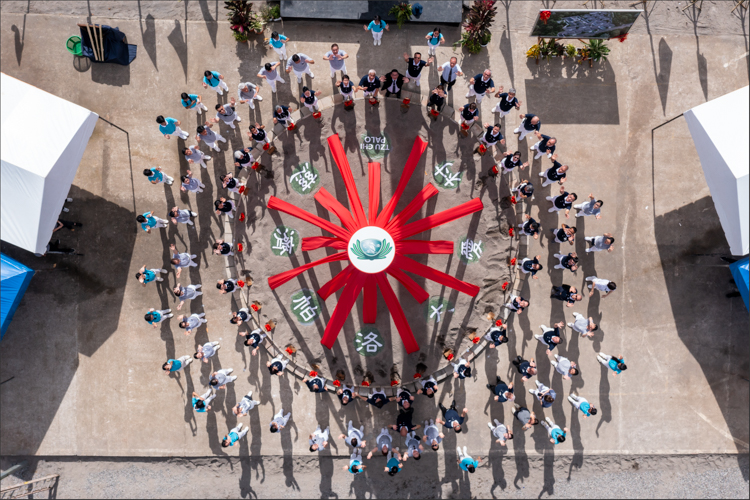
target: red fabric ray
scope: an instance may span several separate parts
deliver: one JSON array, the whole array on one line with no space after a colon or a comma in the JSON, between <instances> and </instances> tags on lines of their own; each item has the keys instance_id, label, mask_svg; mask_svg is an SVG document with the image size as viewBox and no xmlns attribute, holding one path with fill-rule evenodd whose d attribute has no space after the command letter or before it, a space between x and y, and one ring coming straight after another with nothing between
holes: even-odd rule
<instances>
[{"instance_id":1,"label":"red fabric ray","mask_svg":"<svg viewBox=\"0 0 750 500\"><path fill-rule=\"evenodd\" d=\"M376 322L377 316L377 283L375 279L372 275L368 275L364 286L363 303L363 322L366 324L372 324Z\"/></svg>"},{"instance_id":2,"label":"red fabric ray","mask_svg":"<svg viewBox=\"0 0 750 500\"><path fill-rule=\"evenodd\" d=\"M390 232L393 239L397 241L452 221L483 209L483 205L479 197L457 206L432 215L395 229Z\"/></svg>"},{"instance_id":3,"label":"red fabric ray","mask_svg":"<svg viewBox=\"0 0 750 500\"><path fill-rule=\"evenodd\" d=\"M313 267L331 262L348 259L348 253L343 251L303 265L268 278L268 282L271 289L274 289L278 287L292 279L303 272Z\"/></svg>"},{"instance_id":4,"label":"red fabric ray","mask_svg":"<svg viewBox=\"0 0 750 500\"><path fill-rule=\"evenodd\" d=\"M429 298L429 294L409 276L399 269L391 266L385 271L400 282L411 294L418 303L422 303Z\"/></svg>"},{"instance_id":5,"label":"red fabric ray","mask_svg":"<svg viewBox=\"0 0 750 500\"><path fill-rule=\"evenodd\" d=\"M364 285L368 275L355 269L351 275L328 322L321 343L330 349L332 348L343 325L350 313Z\"/></svg>"},{"instance_id":6,"label":"red fabric ray","mask_svg":"<svg viewBox=\"0 0 750 500\"><path fill-rule=\"evenodd\" d=\"M356 269L352 264L350 264L320 288L316 293L325 300L331 295L337 291L346 284L347 281L352 272Z\"/></svg>"},{"instance_id":7,"label":"red fabric ray","mask_svg":"<svg viewBox=\"0 0 750 500\"><path fill-rule=\"evenodd\" d=\"M442 240L438 241L422 240L402 240L395 243L397 253L402 254L449 254L453 253L454 245L453 241L446 241Z\"/></svg>"},{"instance_id":8,"label":"red fabric ray","mask_svg":"<svg viewBox=\"0 0 750 500\"><path fill-rule=\"evenodd\" d=\"M347 241L351 238L351 232L306 211L277 198L275 196L271 196L268 201L267 206L268 208L277 210L298 218L319 227L324 230Z\"/></svg>"},{"instance_id":9,"label":"red fabric ray","mask_svg":"<svg viewBox=\"0 0 750 500\"><path fill-rule=\"evenodd\" d=\"M427 143L423 141L420 137L416 137L410 154L403 170L398 184L396 190L388 203L378 216L376 225L383 227L390 219L416 167L419 162L421 157L427 146Z\"/></svg>"},{"instance_id":10,"label":"red fabric ray","mask_svg":"<svg viewBox=\"0 0 750 500\"><path fill-rule=\"evenodd\" d=\"M438 190L429 182L421 191L409 204L386 225L385 229L388 230L404 225L413 215L417 213L428 199L438 194Z\"/></svg>"},{"instance_id":11,"label":"red fabric ray","mask_svg":"<svg viewBox=\"0 0 750 500\"><path fill-rule=\"evenodd\" d=\"M410 354L420 349L415 339L409 324L397 298L389 282L385 273L379 273L373 276L375 276L384 299L392 316L397 329L400 335L406 351Z\"/></svg>"},{"instance_id":12,"label":"red fabric ray","mask_svg":"<svg viewBox=\"0 0 750 500\"><path fill-rule=\"evenodd\" d=\"M324 247L328 247L341 250L346 249L347 242L337 237L330 237L317 236L313 237L306 237L302 238L302 244L301 249L306 252L309 251Z\"/></svg>"},{"instance_id":13,"label":"red fabric ray","mask_svg":"<svg viewBox=\"0 0 750 500\"><path fill-rule=\"evenodd\" d=\"M332 156L342 176L349 199L352 213L359 226L362 227L367 225L367 221L351 170L338 134L333 134L327 139Z\"/></svg>"},{"instance_id":14,"label":"red fabric ray","mask_svg":"<svg viewBox=\"0 0 750 500\"><path fill-rule=\"evenodd\" d=\"M354 220L350 212L329 192L325 188L321 188L313 197L327 210L334 213L340 220L344 227L353 233L359 229L358 225Z\"/></svg>"},{"instance_id":15,"label":"red fabric ray","mask_svg":"<svg viewBox=\"0 0 750 500\"><path fill-rule=\"evenodd\" d=\"M376 225L377 213L379 207L380 195L380 163L374 162L370 162L368 165L368 180L369 178L368 193L369 215L368 219L370 225Z\"/></svg>"},{"instance_id":16,"label":"red fabric ray","mask_svg":"<svg viewBox=\"0 0 750 500\"><path fill-rule=\"evenodd\" d=\"M422 264L408 257L402 255L396 254L391 266L420 276L474 297L479 293L480 289L478 286L464 282L452 276Z\"/></svg>"}]
</instances>

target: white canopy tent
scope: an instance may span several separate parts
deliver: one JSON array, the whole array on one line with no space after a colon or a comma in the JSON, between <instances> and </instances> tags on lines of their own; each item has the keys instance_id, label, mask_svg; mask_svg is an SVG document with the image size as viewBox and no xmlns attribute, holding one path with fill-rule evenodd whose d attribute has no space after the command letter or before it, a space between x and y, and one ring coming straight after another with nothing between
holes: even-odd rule
<instances>
[{"instance_id":1,"label":"white canopy tent","mask_svg":"<svg viewBox=\"0 0 750 500\"><path fill-rule=\"evenodd\" d=\"M1 213L0 238L4 241L38 254L44 253L88 142L99 116L84 108L1 73L0 87L1 97L0 107Z\"/></svg>"},{"instance_id":2,"label":"white canopy tent","mask_svg":"<svg viewBox=\"0 0 750 500\"><path fill-rule=\"evenodd\" d=\"M702 168L726 237L733 255L741 256L749 253L748 231L750 206L749 194L750 136L750 87L745 87L686 111L684 115L701 162Z\"/></svg>"}]
</instances>

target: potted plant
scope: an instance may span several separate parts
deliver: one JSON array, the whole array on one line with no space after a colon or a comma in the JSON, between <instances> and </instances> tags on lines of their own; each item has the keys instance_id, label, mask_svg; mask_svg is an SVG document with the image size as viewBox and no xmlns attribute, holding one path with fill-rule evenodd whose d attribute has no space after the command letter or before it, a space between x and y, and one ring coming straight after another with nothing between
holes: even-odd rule
<instances>
[{"instance_id":1,"label":"potted plant","mask_svg":"<svg viewBox=\"0 0 750 500\"><path fill-rule=\"evenodd\" d=\"M590 66L593 66L593 62L599 62L602 60L607 61L607 55L609 54L610 50L602 39L592 39L586 45Z\"/></svg>"},{"instance_id":2,"label":"potted plant","mask_svg":"<svg viewBox=\"0 0 750 500\"><path fill-rule=\"evenodd\" d=\"M406 2L403 2L393 6L389 11L389 15L395 16L397 25L399 29L408 21L410 20L413 14L412 5Z\"/></svg>"},{"instance_id":3,"label":"potted plant","mask_svg":"<svg viewBox=\"0 0 750 500\"><path fill-rule=\"evenodd\" d=\"M255 16L252 10L252 3L242 0L235 0L231 1L225 1L225 9L229 11L227 15L230 23L230 27L236 40L242 42L246 42L252 29L251 24Z\"/></svg>"},{"instance_id":4,"label":"potted plant","mask_svg":"<svg viewBox=\"0 0 750 500\"><path fill-rule=\"evenodd\" d=\"M565 55L569 58L575 58L575 57L577 53L577 49L571 44L567 44L565 47Z\"/></svg>"},{"instance_id":5,"label":"potted plant","mask_svg":"<svg viewBox=\"0 0 750 500\"><path fill-rule=\"evenodd\" d=\"M491 39L491 34L490 29L496 13L495 0L475 0L472 5L463 25L464 31L460 40L453 45L456 46L463 46L472 54L478 53L482 47L486 47L489 43Z\"/></svg>"},{"instance_id":6,"label":"potted plant","mask_svg":"<svg viewBox=\"0 0 750 500\"><path fill-rule=\"evenodd\" d=\"M257 35L263 32L266 22L261 15L253 14L252 18L250 22L250 27Z\"/></svg>"},{"instance_id":7,"label":"potted plant","mask_svg":"<svg viewBox=\"0 0 750 500\"><path fill-rule=\"evenodd\" d=\"M281 21L280 9L280 5L274 5L265 8L261 11L263 20L267 23L270 22Z\"/></svg>"},{"instance_id":8,"label":"potted plant","mask_svg":"<svg viewBox=\"0 0 750 500\"><path fill-rule=\"evenodd\" d=\"M481 47L487 47L487 46L491 40L491 33L489 30L482 34L479 43Z\"/></svg>"},{"instance_id":9,"label":"potted plant","mask_svg":"<svg viewBox=\"0 0 750 500\"><path fill-rule=\"evenodd\" d=\"M541 53L539 44L533 44L528 50L526 54L527 58L531 58L535 59L537 64L539 60Z\"/></svg>"}]
</instances>

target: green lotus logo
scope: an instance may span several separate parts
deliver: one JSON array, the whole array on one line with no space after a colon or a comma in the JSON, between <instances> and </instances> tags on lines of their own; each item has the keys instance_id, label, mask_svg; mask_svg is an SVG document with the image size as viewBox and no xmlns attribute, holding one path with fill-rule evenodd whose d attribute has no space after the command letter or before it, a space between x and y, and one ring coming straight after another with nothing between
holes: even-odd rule
<instances>
[{"instance_id":1,"label":"green lotus logo","mask_svg":"<svg viewBox=\"0 0 750 500\"><path fill-rule=\"evenodd\" d=\"M369 238L361 241L357 239L351 248L351 252L361 260L377 260L384 259L392 250L392 246L384 239L381 241L371 238Z\"/></svg>"}]
</instances>

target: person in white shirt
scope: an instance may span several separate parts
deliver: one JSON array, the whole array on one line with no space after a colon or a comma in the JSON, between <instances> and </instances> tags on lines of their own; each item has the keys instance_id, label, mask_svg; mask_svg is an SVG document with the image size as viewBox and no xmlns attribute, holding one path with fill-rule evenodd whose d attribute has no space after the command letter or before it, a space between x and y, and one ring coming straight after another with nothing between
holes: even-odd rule
<instances>
[{"instance_id":1,"label":"person in white shirt","mask_svg":"<svg viewBox=\"0 0 750 500\"><path fill-rule=\"evenodd\" d=\"M589 282L588 288L590 289L589 297L593 296L594 291L597 290L604 293L603 298L609 296L617 287L615 283L609 280L596 277L597 276L591 276L586 278L586 282Z\"/></svg>"},{"instance_id":2,"label":"person in white shirt","mask_svg":"<svg viewBox=\"0 0 750 500\"><path fill-rule=\"evenodd\" d=\"M570 327L581 334L581 336L592 338L594 334L593 332L598 331L598 326L596 325L591 317L587 318L580 314L576 312L574 312L575 321L567 324Z\"/></svg>"},{"instance_id":3,"label":"person in white shirt","mask_svg":"<svg viewBox=\"0 0 750 500\"><path fill-rule=\"evenodd\" d=\"M261 78L266 79L271 88L273 93L276 93L277 89L276 86L276 82L286 83L284 79L280 75L277 69L281 64L279 61L274 63L266 63L261 69L257 76Z\"/></svg>"},{"instance_id":4,"label":"person in white shirt","mask_svg":"<svg viewBox=\"0 0 750 500\"><path fill-rule=\"evenodd\" d=\"M605 250L611 253L614 249L613 243L614 245L615 240L611 233L604 233L603 235L592 237L586 237L585 239L588 244L592 246L586 249L586 252L597 252Z\"/></svg>"},{"instance_id":5,"label":"person in white shirt","mask_svg":"<svg viewBox=\"0 0 750 500\"><path fill-rule=\"evenodd\" d=\"M287 61L286 72L289 73L293 71L297 78L298 83L302 83L302 78L304 74L308 74L312 79L314 76L309 65L314 64L314 60L308 56L302 53L295 54Z\"/></svg>"},{"instance_id":6,"label":"person in white shirt","mask_svg":"<svg viewBox=\"0 0 750 500\"><path fill-rule=\"evenodd\" d=\"M561 374L564 380L570 380L572 376L575 376L579 374L579 371L576 363L569 360L568 358L555 354L554 356L554 360L550 359L550 362L557 372Z\"/></svg>"},{"instance_id":7,"label":"person in white shirt","mask_svg":"<svg viewBox=\"0 0 750 500\"><path fill-rule=\"evenodd\" d=\"M603 200L598 200L594 197L593 193L589 193L589 200L579 204L573 206L577 210L576 217L589 216L595 216L596 220L601 218L601 208L603 205Z\"/></svg>"},{"instance_id":8,"label":"person in white shirt","mask_svg":"<svg viewBox=\"0 0 750 500\"><path fill-rule=\"evenodd\" d=\"M431 448L435 451L439 451L439 446L445 436L440 430L435 423L434 419L424 421L424 435L422 441L430 445Z\"/></svg>"},{"instance_id":9,"label":"person in white shirt","mask_svg":"<svg viewBox=\"0 0 750 500\"><path fill-rule=\"evenodd\" d=\"M330 64L331 78L336 78L336 71L341 71L343 76L347 74L345 63L345 61L349 56L346 52L340 49L338 45L334 43L331 47L331 50L324 55L323 59L329 61Z\"/></svg>"},{"instance_id":10,"label":"person in white shirt","mask_svg":"<svg viewBox=\"0 0 750 500\"><path fill-rule=\"evenodd\" d=\"M202 359L204 363L208 363L209 358L215 355L220 347L218 340L212 342L207 342L202 346L198 345L197 351L194 355L194 359Z\"/></svg>"},{"instance_id":11,"label":"person in white shirt","mask_svg":"<svg viewBox=\"0 0 750 500\"><path fill-rule=\"evenodd\" d=\"M170 247L171 263L176 270L176 279L179 279L181 273L182 267L196 267L199 265L192 260L198 257L187 253L178 253L174 244L171 244Z\"/></svg>"},{"instance_id":12,"label":"person in white shirt","mask_svg":"<svg viewBox=\"0 0 750 500\"><path fill-rule=\"evenodd\" d=\"M232 412L236 415L242 417L247 416L249 412L258 405L261 403L252 399L252 389L247 395L243 396L242 400L238 403L232 408Z\"/></svg>"},{"instance_id":13,"label":"person in white shirt","mask_svg":"<svg viewBox=\"0 0 750 500\"><path fill-rule=\"evenodd\" d=\"M319 424L316 429L313 433L309 435L310 452L321 451L325 449L328 444L329 434L330 432L328 427L322 432Z\"/></svg>"},{"instance_id":14,"label":"person in white shirt","mask_svg":"<svg viewBox=\"0 0 750 500\"><path fill-rule=\"evenodd\" d=\"M446 92L450 92L458 76L464 76L461 68L457 63L457 58L452 56L449 62L444 63L437 68L441 75L441 82Z\"/></svg>"},{"instance_id":15,"label":"person in white shirt","mask_svg":"<svg viewBox=\"0 0 750 500\"><path fill-rule=\"evenodd\" d=\"M201 325L208 322L204 317L206 313L194 313L189 316L183 315L181 320L179 324L180 327L185 329L185 335L189 335L192 331L192 330L197 328Z\"/></svg>"},{"instance_id":16,"label":"person in white shirt","mask_svg":"<svg viewBox=\"0 0 750 500\"><path fill-rule=\"evenodd\" d=\"M509 431L505 425L501 423L496 419L494 419L494 425L491 423L487 423L493 435L496 439L496 442L502 446L506 446L506 442L513 439L513 434Z\"/></svg>"},{"instance_id":17,"label":"person in white shirt","mask_svg":"<svg viewBox=\"0 0 750 500\"><path fill-rule=\"evenodd\" d=\"M273 419L269 425L270 427L270 431L273 433L279 432L281 430L287 425L288 421L291 416L291 412L289 412L285 415L283 415L284 410L281 407L279 411L276 415L274 415Z\"/></svg>"},{"instance_id":18,"label":"person in white shirt","mask_svg":"<svg viewBox=\"0 0 750 500\"><path fill-rule=\"evenodd\" d=\"M235 109L236 102L233 96L229 104L225 105L219 104L216 105L215 108L217 112L216 117L212 119L213 123L218 123L221 121L230 126L230 128L235 129L234 121L241 122L241 118L236 114Z\"/></svg>"},{"instance_id":19,"label":"person in white shirt","mask_svg":"<svg viewBox=\"0 0 750 500\"><path fill-rule=\"evenodd\" d=\"M186 148L183 153L188 163L197 163L204 168L208 168L205 162L211 160L211 157L206 155L201 151L197 145L193 145Z\"/></svg>"},{"instance_id":20,"label":"person in white shirt","mask_svg":"<svg viewBox=\"0 0 750 500\"><path fill-rule=\"evenodd\" d=\"M409 457L413 457L416 461L421 459L421 452L425 451L420 442L419 437L417 436L415 431L411 431L405 438L405 444L407 447L407 451L403 455L403 462L406 462Z\"/></svg>"},{"instance_id":21,"label":"person in white shirt","mask_svg":"<svg viewBox=\"0 0 750 500\"><path fill-rule=\"evenodd\" d=\"M351 419L348 424L348 428L346 437L343 433L339 436L339 439L344 439L347 445L348 445L355 449L360 448L365 448L367 442L363 439L364 435L364 427L363 425L358 429L353 426Z\"/></svg>"}]
</instances>

